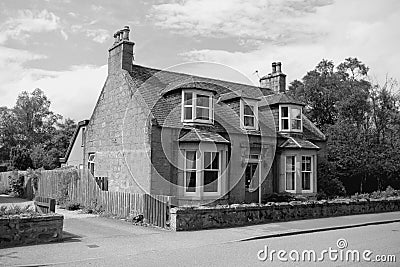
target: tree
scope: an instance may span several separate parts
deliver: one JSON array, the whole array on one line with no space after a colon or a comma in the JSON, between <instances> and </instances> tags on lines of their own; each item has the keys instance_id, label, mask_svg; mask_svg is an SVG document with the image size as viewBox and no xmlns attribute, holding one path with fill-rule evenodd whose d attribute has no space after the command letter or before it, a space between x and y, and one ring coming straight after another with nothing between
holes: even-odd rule
<instances>
[{"instance_id":1,"label":"tree","mask_svg":"<svg viewBox=\"0 0 400 267\"><path fill-rule=\"evenodd\" d=\"M14 114L12 110L7 108L8 107L0 107L0 162L5 161L10 159L10 156L11 148L16 146L17 144L15 139L16 137L16 128L14 123L15 119L15 118Z\"/></svg>"},{"instance_id":2,"label":"tree","mask_svg":"<svg viewBox=\"0 0 400 267\"><path fill-rule=\"evenodd\" d=\"M389 185L396 188L400 186L400 106L399 97L394 93L399 85L390 78L381 86L378 84L372 85L368 77L369 68L356 58L347 58L335 68L333 61L323 60L313 70L308 72L300 81L293 81L288 88L290 92L306 103L305 112L310 119L326 133L328 139L327 146L327 162L319 161L319 171L324 177L319 177L319 187L324 194L342 194L341 185L342 183L348 193L365 192L384 189Z\"/></svg>"},{"instance_id":3,"label":"tree","mask_svg":"<svg viewBox=\"0 0 400 267\"><path fill-rule=\"evenodd\" d=\"M71 119L67 119L61 122L62 116L54 113L50 109L51 103L45 95L40 89L35 89L32 93L22 92L18 97L15 106L11 109L4 107L0 107L0 162L10 160L12 169L26 170L28 168L39 168L52 169L58 167L59 163L58 159L65 154L67 147L76 127L75 122Z\"/></svg>"},{"instance_id":4,"label":"tree","mask_svg":"<svg viewBox=\"0 0 400 267\"><path fill-rule=\"evenodd\" d=\"M28 147L26 148L31 148L35 145L44 143L50 139L55 130L55 126L58 120L62 118L62 116L54 113L49 108L51 103L40 89L36 88L31 94L25 91L18 96L15 107L12 109L15 116L15 121L17 132L17 140L19 144Z\"/></svg>"},{"instance_id":5,"label":"tree","mask_svg":"<svg viewBox=\"0 0 400 267\"><path fill-rule=\"evenodd\" d=\"M364 113L368 111L365 103L368 98L370 84L365 79L369 68L356 58L347 58L344 63L339 64L335 72L335 66L333 61L324 59L318 63L314 70L310 71L303 77L301 81L296 80L291 83L289 87L289 91L298 98L306 103L306 108L305 113L318 127L324 130L331 125L335 125L342 111L342 118L348 118L356 122L364 121ZM360 103L364 110L360 110ZM355 99L357 104L354 104Z\"/></svg>"}]
</instances>

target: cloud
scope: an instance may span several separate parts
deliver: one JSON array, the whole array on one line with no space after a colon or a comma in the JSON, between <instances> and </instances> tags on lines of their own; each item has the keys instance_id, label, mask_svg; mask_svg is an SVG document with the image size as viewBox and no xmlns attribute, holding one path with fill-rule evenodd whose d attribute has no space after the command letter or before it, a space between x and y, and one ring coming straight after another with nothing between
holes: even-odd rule
<instances>
[{"instance_id":1,"label":"cloud","mask_svg":"<svg viewBox=\"0 0 400 267\"><path fill-rule=\"evenodd\" d=\"M61 28L60 23L60 18L53 13L46 10L46 9L41 11L23 10L18 10L16 17L12 17L5 21L0 27L0 43L4 43L10 38L22 41L24 41L30 37L34 33L47 32L54 31Z\"/></svg>"},{"instance_id":2,"label":"cloud","mask_svg":"<svg viewBox=\"0 0 400 267\"><path fill-rule=\"evenodd\" d=\"M8 48L0 46L0 106L6 106L10 107L14 106L18 94L24 91L31 91L37 88L41 88L52 102L52 110L65 116L73 118L77 120L85 119L90 116L107 75L107 66L95 66L87 65L73 66L66 70L60 71L52 71L26 67L29 62L40 59L45 59L46 56L23 50Z\"/></svg>"},{"instance_id":3,"label":"cloud","mask_svg":"<svg viewBox=\"0 0 400 267\"><path fill-rule=\"evenodd\" d=\"M356 57L370 67L370 75L381 83L387 74L400 81L400 71L397 66L400 59L399 41L400 37L400 32L396 30L400 22L400 1L391 1L384 5L379 1L368 1L368 5L362 0L355 0L350 3L339 1L320 10L317 6L310 10L298 4L303 1L297 1L297 7L290 10L302 10L296 14L300 17L306 13L310 13L306 20L310 25L310 31L320 33L320 37L312 40L300 40L278 43L258 40L254 46L254 39L243 39L242 44L249 49L238 51L232 51L212 49L194 49L180 54L185 60L194 61L198 60L218 62L234 67L249 76L255 84L258 84L258 77L251 74L258 69L261 76L271 72L271 63L275 61L282 61L284 72L288 74L288 82L297 79L301 79L308 71L313 69L319 61L324 58L332 60L338 64L348 57Z\"/></svg>"},{"instance_id":4,"label":"cloud","mask_svg":"<svg viewBox=\"0 0 400 267\"><path fill-rule=\"evenodd\" d=\"M319 1L315 0L292 0L288 1L272 0L257 1L235 0L205 0L201 1L193 0L187 0L185 1L175 1L171 3L154 4L152 8L152 14L148 17L155 21L155 25L162 28L171 30L176 33L192 36L204 36L221 38L228 37L242 38L278 42L289 42L297 40L308 40L316 38L321 34L320 29L317 31L315 26L312 25L313 21L306 19L311 15L316 13L319 8L333 4L332 0Z\"/></svg>"},{"instance_id":5,"label":"cloud","mask_svg":"<svg viewBox=\"0 0 400 267\"><path fill-rule=\"evenodd\" d=\"M102 29L86 29L84 25L72 25L71 27L71 31L75 33L83 33L94 41L99 43L103 43L107 41L111 36L108 30Z\"/></svg>"},{"instance_id":6,"label":"cloud","mask_svg":"<svg viewBox=\"0 0 400 267\"><path fill-rule=\"evenodd\" d=\"M65 117L69 117L77 120L81 120L89 118L97 100L99 94L107 76L107 66L98 66L82 65L80 66L73 66L69 69L64 71L46 71L38 69L28 69L20 70L16 75L0 85L0 92L2 96L0 100L0 106L4 105L11 107L15 104L16 98L21 91L26 91L30 92L37 88L42 89L51 102L51 109Z\"/></svg>"},{"instance_id":7,"label":"cloud","mask_svg":"<svg viewBox=\"0 0 400 267\"><path fill-rule=\"evenodd\" d=\"M109 39L110 37L110 35L108 31L104 29L97 29L95 30L86 30L86 34L87 36L92 38L92 40L99 43L103 43Z\"/></svg>"}]
</instances>

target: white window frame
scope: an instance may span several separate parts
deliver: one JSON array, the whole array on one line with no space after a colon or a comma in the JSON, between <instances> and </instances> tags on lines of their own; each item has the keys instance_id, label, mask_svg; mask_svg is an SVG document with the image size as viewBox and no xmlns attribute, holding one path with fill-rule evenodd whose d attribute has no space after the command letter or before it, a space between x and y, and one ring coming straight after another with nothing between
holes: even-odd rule
<instances>
[{"instance_id":1,"label":"white window frame","mask_svg":"<svg viewBox=\"0 0 400 267\"><path fill-rule=\"evenodd\" d=\"M213 94L214 93L205 91L197 90L182 90L182 102L181 117L181 121L185 123L205 123L209 124L214 122L214 99ZM209 97L209 104L208 108L209 112L209 119L207 120L200 119L196 119L196 114L197 108L203 108L199 106L197 106L197 96L200 95L204 95ZM192 118L190 119L185 119L185 108L189 107L193 108L192 109ZM192 95L192 104L187 104L186 105L184 95L185 97L185 93L191 93ZM206 109L208 107L202 107Z\"/></svg>"},{"instance_id":2,"label":"white window frame","mask_svg":"<svg viewBox=\"0 0 400 267\"><path fill-rule=\"evenodd\" d=\"M245 99L241 99L240 104L240 124L242 129L254 130L258 130L258 101L256 100ZM254 126L245 126L245 117L253 117L254 119ZM252 108L254 116L249 115L245 115L244 112L245 105L249 106Z\"/></svg>"},{"instance_id":3,"label":"white window frame","mask_svg":"<svg viewBox=\"0 0 400 267\"><path fill-rule=\"evenodd\" d=\"M314 170L313 172L314 164L314 156L312 155L302 155L301 158L300 175L301 173L301 184L302 192L305 193L311 193L313 192L313 188ZM303 173L310 173L310 189L304 190L303 187ZM311 158L311 162L310 171L303 170L303 157Z\"/></svg>"},{"instance_id":4,"label":"white window frame","mask_svg":"<svg viewBox=\"0 0 400 267\"><path fill-rule=\"evenodd\" d=\"M219 196L221 193L221 182L222 176L221 178L222 168L222 156L223 151L204 151L201 157L202 167L201 172L202 170L201 176L202 194L205 196ZM205 188L204 181L204 172L207 170L211 171L215 171L215 169L205 169L205 160L204 153L211 153L211 157L213 153L218 153L218 166L217 187L217 191L209 192L204 191L204 186ZM212 165L212 160L211 163Z\"/></svg>"},{"instance_id":5,"label":"white window frame","mask_svg":"<svg viewBox=\"0 0 400 267\"><path fill-rule=\"evenodd\" d=\"M81 138L81 147L84 147L85 145L85 138L86 140L85 136L86 132L86 127L82 127L81 134L82 135Z\"/></svg>"},{"instance_id":6,"label":"white window frame","mask_svg":"<svg viewBox=\"0 0 400 267\"><path fill-rule=\"evenodd\" d=\"M95 173L95 163L96 153L92 152L94 153L88 153L88 170L91 174L91 167L93 164L93 172L92 174L94 177ZM91 157L92 156L94 157Z\"/></svg>"},{"instance_id":7,"label":"white window frame","mask_svg":"<svg viewBox=\"0 0 400 267\"><path fill-rule=\"evenodd\" d=\"M222 193L222 179L224 178L222 174L223 172L223 168L222 164L223 162L222 158L225 154L225 150L212 150L202 151L194 149L188 149L183 151L184 155L183 184L184 188L183 191L185 196L199 197L202 196L208 197L215 196L220 196ZM217 186L218 190L214 192L204 192L204 172L205 170L204 153L218 153L218 168L219 166L218 173L218 179ZM195 169L187 169L187 158L186 154L188 151L192 152L196 152L196 183L195 192L187 192L186 189L187 185L187 181L186 176L188 171L192 171ZM198 157L199 153L201 153L199 159ZM206 169L209 170L211 169Z\"/></svg>"},{"instance_id":8,"label":"white window frame","mask_svg":"<svg viewBox=\"0 0 400 267\"><path fill-rule=\"evenodd\" d=\"M260 186L261 171L261 164L262 160L261 159L261 155L257 153L250 153L246 161L246 164L257 164L256 172L258 172L254 174L257 176L257 186L253 187L250 185L254 185L254 181L253 183L250 182L248 189L247 187L247 192L253 192L257 190ZM252 177L252 181L254 178L255 177Z\"/></svg>"},{"instance_id":9,"label":"white window frame","mask_svg":"<svg viewBox=\"0 0 400 267\"><path fill-rule=\"evenodd\" d=\"M296 158L297 158L296 155L286 155L284 156L285 158L285 191L288 192L292 193L296 193L297 183L297 170L296 165L297 167ZM294 173L294 178L293 176L294 184L294 188L293 190L287 189L287 175L289 171L287 169L287 158L289 157L293 157L294 159L294 171L290 170L290 173Z\"/></svg>"},{"instance_id":10,"label":"white window frame","mask_svg":"<svg viewBox=\"0 0 400 267\"><path fill-rule=\"evenodd\" d=\"M289 105L280 105L279 108L279 131L285 132L303 132L303 121L302 108L301 106ZM300 111L300 119L292 118L292 109L299 109ZM293 120L300 121L300 129L292 129L292 122ZM283 125L282 120L284 119L288 119L289 128L287 129L283 129ZM283 117L282 107L283 108L288 108L288 117Z\"/></svg>"},{"instance_id":11,"label":"white window frame","mask_svg":"<svg viewBox=\"0 0 400 267\"><path fill-rule=\"evenodd\" d=\"M195 196L199 194L199 170L198 165L199 167L199 159L197 159L199 151L197 150L185 150L184 153L184 195L187 196ZM187 187L187 172L192 171L194 170L194 171L196 174L196 185L195 190L194 192L190 192L186 191ZM195 169L191 169L187 169L187 152L195 152L196 154L195 158L196 164Z\"/></svg>"}]
</instances>

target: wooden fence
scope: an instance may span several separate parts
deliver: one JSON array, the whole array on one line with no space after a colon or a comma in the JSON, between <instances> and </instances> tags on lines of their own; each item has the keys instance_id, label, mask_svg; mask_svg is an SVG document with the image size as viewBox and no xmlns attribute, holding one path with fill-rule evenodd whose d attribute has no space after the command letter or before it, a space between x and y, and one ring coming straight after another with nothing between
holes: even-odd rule
<instances>
[{"instance_id":1,"label":"wooden fence","mask_svg":"<svg viewBox=\"0 0 400 267\"><path fill-rule=\"evenodd\" d=\"M150 224L165 228L169 222L170 216L169 214L171 202L171 197L169 196L142 194L137 193L119 192L102 191L95 179L90 172L79 172L74 169L60 169L62 170L42 171L38 186L38 195L45 197L57 198L66 193L71 201L79 203L87 207L101 207L104 211L120 217L143 215L144 221Z\"/></svg>"}]
</instances>

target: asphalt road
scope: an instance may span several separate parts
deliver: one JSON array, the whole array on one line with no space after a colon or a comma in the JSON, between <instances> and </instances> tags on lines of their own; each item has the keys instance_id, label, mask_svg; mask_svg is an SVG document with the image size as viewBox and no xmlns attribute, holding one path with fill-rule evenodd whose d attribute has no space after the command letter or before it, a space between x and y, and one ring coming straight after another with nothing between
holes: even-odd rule
<instances>
[{"instance_id":1,"label":"asphalt road","mask_svg":"<svg viewBox=\"0 0 400 267\"><path fill-rule=\"evenodd\" d=\"M68 240L58 243L0 249L0 265L7 266L47 266L51 265L64 266L233 266L308 266L312 265L341 266L400 266L400 222L303 234L295 234L300 230L318 228L329 223L346 225L350 222L363 221L375 221L379 218L400 218L399 213L385 213L288 222L227 229L175 233L157 229L133 226L128 223L116 220L89 216L73 215L66 215L64 228L69 236ZM314 250L318 259L324 249L338 250L337 239L345 239L348 245L343 251L358 250L361 254L366 250L370 250L372 254L366 255L373 260L376 255L395 255L397 263L378 264L374 262L361 262L331 261L325 252L323 262L291 261L287 255L280 258L287 258L289 262L281 262L275 252L273 262L270 257L264 261L260 261L257 254L267 246L269 252L274 251L284 250L288 253L293 250L299 251L300 258L304 250ZM267 238L248 241L239 241L251 237L273 235L277 233L292 233L290 236ZM261 257L266 255L261 253Z\"/></svg>"}]
</instances>

